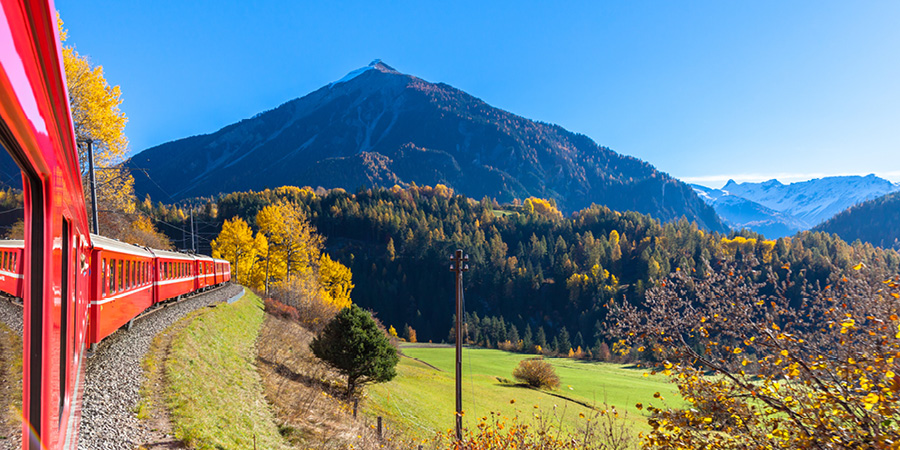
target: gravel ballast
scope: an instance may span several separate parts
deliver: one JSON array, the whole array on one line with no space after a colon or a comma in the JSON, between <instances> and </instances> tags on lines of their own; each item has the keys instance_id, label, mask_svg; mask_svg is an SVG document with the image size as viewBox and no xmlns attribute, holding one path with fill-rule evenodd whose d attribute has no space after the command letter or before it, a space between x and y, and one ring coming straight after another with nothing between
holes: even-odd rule
<instances>
[{"instance_id":1,"label":"gravel ballast","mask_svg":"<svg viewBox=\"0 0 900 450\"><path fill-rule=\"evenodd\" d=\"M215 291L195 296L191 299L169 307L136 321L130 331L120 330L103 341L93 355L87 359L79 449L88 450L132 450L151 438L150 429L136 417L135 411L140 398L140 388L144 379L141 361L150 347L154 337L189 312L213 304L225 301L242 292L242 286L230 285Z\"/></svg>"},{"instance_id":2,"label":"gravel ballast","mask_svg":"<svg viewBox=\"0 0 900 450\"><path fill-rule=\"evenodd\" d=\"M1 322L14 331L21 335L23 327L23 308L20 306L12 304L9 300L0 298L0 322Z\"/></svg>"}]
</instances>

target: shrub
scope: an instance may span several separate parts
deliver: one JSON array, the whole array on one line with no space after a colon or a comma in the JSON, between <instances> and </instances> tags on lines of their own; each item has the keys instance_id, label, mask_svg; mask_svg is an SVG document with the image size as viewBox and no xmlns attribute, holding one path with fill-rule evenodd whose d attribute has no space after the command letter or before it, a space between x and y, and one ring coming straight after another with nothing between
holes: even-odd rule
<instances>
[{"instance_id":1,"label":"shrub","mask_svg":"<svg viewBox=\"0 0 900 450\"><path fill-rule=\"evenodd\" d=\"M369 313L354 305L343 309L324 327L320 334L310 343L310 348L315 355L347 377L347 393L350 398L357 387L366 383L390 381L396 374L395 367L399 360L396 349Z\"/></svg>"},{"instance_id":2,"label":"shrub","mask_svg":"<svg viewBox=\"0 0 900 450\"><path fill-rule=\"evenodd\" d=\"M725 449L772 448L896 448L900 438L900 383L897 359L900 352L900 277L869 270L861 263L835 276L826 287L810 284L794 285L788 265L779 271L755 272L751 268L728 266L699 272L677 271L657 287L650 289L641 308L624 304L613 318L613 331L624 338L615 344L620 352L629 353L637 346L641 355L652 354L667 358L654 368L671 377L678 387L684 406L667 405L659 392L653 404L648 404L650 432L644 434L645 447ZM802 302L794 304L787 294L790 289L798 289Z\"/></svg>"},{"instance_id":3,"label":"shrub","mask_svg":"<svg viewBox=\"0 0 900 450\"><path fill-rule=\"evenodd\" d=\"M284 280L274 284L271 289L271 297L278 302L293 309L294 314L286 316L298 321L305 327L315 332L321 331L324 326L341 310L333 304L322 292L317 282L310 277L294 277L290 281Z\"/></svg>"},{"instance_id":4,"label":"shrub","mask_svg":"<svg viewBox=\"0 0 900 450\"><path fill-rule=\"evenodd\" d=\"M299 313L296 308L284 304L276 300L269 298L265 299L264 308L267 313L279 317L295 321L299 321Z\"/></svg>"},{"instance_id":5,"label":"shrub","mask_svg":"<svg viewBox=\"0 0 900 450\"><path fill-rule=\"evenodd\" d=\"M521 361L513 372L514 378L535 388L557 388L560 384L560 380L553 366L545 361L541 358L530 358Z\"/></svg>"}]
</instances>

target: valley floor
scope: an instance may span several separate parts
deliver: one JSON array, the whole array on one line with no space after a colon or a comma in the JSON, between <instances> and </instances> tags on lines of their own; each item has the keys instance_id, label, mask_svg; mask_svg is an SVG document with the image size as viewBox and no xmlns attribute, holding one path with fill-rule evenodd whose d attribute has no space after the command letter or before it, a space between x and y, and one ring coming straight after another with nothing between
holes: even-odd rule
<instances>
[{"instance_id":1,"label":"valley floor","mask_svg":"<svg viewBox=\"0 0 900 450\"><path fill-rule=\"evenodd\" d=\"M493 411L510 420L515 417L527 423L537 415L551 418L575 433L585 421L580 415L591 417L594 410L584 405L602 409L613 406L633 429L634 434L648 429L645 416L635 407L636 403L660 403L653 396L657 391L672 404L680 405L675 387L662 376L644 375L647 371L633 366L581 361L564 358L548 358L562 380L560 389L552 391L535 390L520 386L513 380L512 373L519 361L534 356L480 348L466 348L463 352L463 395L464 427L474 428ZM455 347L406 343L401 349L404 355L398 367L398 376L391 382L368 387L368 413L385 416L403 427L406 433L426 438L453 426L455 403Z\"/></svg>"}]
</instances>

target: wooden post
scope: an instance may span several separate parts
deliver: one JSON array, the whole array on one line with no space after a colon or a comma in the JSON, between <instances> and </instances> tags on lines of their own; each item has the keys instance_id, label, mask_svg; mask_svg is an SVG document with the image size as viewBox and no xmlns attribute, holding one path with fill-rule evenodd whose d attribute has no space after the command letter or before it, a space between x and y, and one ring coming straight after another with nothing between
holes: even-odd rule
<instances>
[{"instance_id":1,"label":"wooden post","mask_svg":"<svg viewBox=\"0 0 900 450\"><path fill-rule=\"evenodd\" d=\"M456 436L458 441L462 441L462 402L461 398L462 384L462 345L463 335L462 331L463 301L463 272L468 271L468 255L463 256L462 250L458 249L451 258L450 270L455 273L456 283L456 320L455 327L456 335L455 339L456 343Z\"/></svg>"},{"instance_id":2,"label":"wooden post","mask_svg":"<svg viewBox=\"0 0 900 450\"><path fill-rule=\"evenodd\" d=\"M254 432L253 437L253 449L256 450L257 450L256 438L256 434Z\"/></svg>"},{"instance_id":3,"label":"wooden post","mask_svg":"<svg viewBox=\"0 0 900 450\"><path fill-rule=\"evenodd\" d=\"M377 420L377 434L379 439L383 438L382 429L382 417L378 415Z\"/></svg>"},{"instance_id":4,"label":"wooden post","mask_svg":"<svg viewBox=\"0 0 900 450\"><path fill-rule=\"evenodd\" d=\"M353 404L353 418L356 419L357 417L358 407L359 401L358 399L354 399Z\"/></svg>"}]
</instances>

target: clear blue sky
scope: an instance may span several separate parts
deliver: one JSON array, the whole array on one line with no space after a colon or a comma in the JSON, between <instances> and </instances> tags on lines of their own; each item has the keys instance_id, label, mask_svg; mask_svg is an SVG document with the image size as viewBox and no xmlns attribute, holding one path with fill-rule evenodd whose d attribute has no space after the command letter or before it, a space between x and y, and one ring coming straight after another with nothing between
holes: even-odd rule
<instances>
[{"instance_id":1,"label":"clear blue sky","mask_svg":"<svg viewBox=\"0 0 900 450\"><path fill-rule=\"evenodd\" d=\"M900 182L900 2L774 1L659 1L571 2L562 7L556 2L436 2L116 1L58 0L56 5L69 31L69 43L103 67L110 83L121 85L133 152L174 139L212 131L312 91L379 57L397 69L430 81L448 83L499 107L532 119L554 123L589 136L619 152L640 158L681 179L719 187L729 178L755 181L773 178L790 181L826 175L875 173Z\"/></svg>"}]
</instances>

